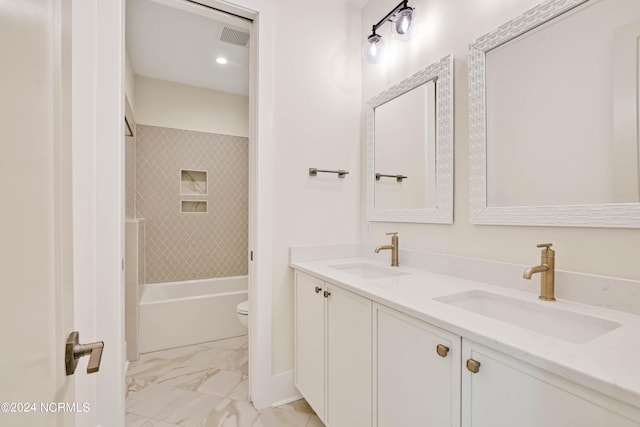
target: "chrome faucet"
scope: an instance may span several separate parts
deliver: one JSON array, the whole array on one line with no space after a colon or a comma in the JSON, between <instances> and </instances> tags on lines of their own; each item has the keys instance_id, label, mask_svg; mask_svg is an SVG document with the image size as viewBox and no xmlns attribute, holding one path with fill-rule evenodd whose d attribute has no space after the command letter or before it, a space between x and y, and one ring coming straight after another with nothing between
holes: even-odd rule
<instances>
[{"instance_id":1,"label":"chrome faucet","mask_svg":"<svg viewBox=\"0 0 640 427\"><path fill-rule=\"evenodd\" d=\"M399 266L398 259L398 239L397 232L392 232L390 233L386 233L386 235L392 235L391 241L391 245L385 245L379 246L375 248L375 253L379 253L382 250L391 250L391 267L395 267Z\"/></svg>"},{"instance_id":2,"label":"chrome faucet","mask_svg":"<svg viewBox=\"0 0 640 427\"><path fill-rule=\"evenodd\" d=\"M551 249L552 243L537 244L537 248L543 248L541 252L541 265L528 268L525 270L523 275L524 279L531 279L533 274L537 273L541 273L541 285L539 299L547 301L555 301L554 290L555 262L555 251Z\"/></svg>"}]
</instances>

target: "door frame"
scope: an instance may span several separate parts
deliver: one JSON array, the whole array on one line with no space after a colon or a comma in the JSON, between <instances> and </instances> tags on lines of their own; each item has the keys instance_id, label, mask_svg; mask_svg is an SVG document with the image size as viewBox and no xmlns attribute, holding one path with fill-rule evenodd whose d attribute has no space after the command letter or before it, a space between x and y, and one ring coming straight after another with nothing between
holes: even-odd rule
<instances>
[{"instance_id":1,"label":"door frame","mask_svg":"<svg viewBox=\"0 0 640 427\"><path fill-rule=\"evenodd\" d=\"M123 157L124 137L122 130L124 123L124 66L122 53L124 46L124 0L69 0L71 4L71 147L73 216L73 293L74 329L80 333L80 342L105 341L99 373L87 375L83 371L85 362L81 362L74 377L76 400L89 403L90 411L76 413L75 425L124 425L126 360L124 349L124 281L123 268L124 240L123 235L124 201Z\"/></svg>"},{"instance_id":2,"label":"door frame","mask_svg":"<svg viewBox=\"0 0 640 427\"><path fill-rule=\"evenodd\" d=\"M84 67L80 71L84 90L74 92L73 120L77 123L85 119L92 121L85 132L95 150L84 154L83 159L93 159L94 164L88 169L94 173L94 197L87 188L81 196L94 200L89 227L95 229L96 247L90 259L95 267L95 290L82 297L91 301L95 312L76 306L76 318L82 318L96 326L94 331L86 332L88 338L93 334L106 342L102 363L111 369L96 378L97 418L105 425L119 425L114 420L124 414L124 382L126 357L124 347L124 283L122 267L124 248L123 228L124 220L124 72L124 0L72 0L74 30L72 35L73 53L82 55ZM292 381L272 376L272 242L274 209L273 198L273 140L272 136L274 11L270 0L234 0L230 2L218 0L185 1L227 11L253 20L253 42L250 46L250 68L249 197L249 250L253 252L253 260L249 264L249 285L250 299L249 342L250 393L254 406L259 410L296 395ZM85 177L74 175L74 185L80 183ZM73 136L79 141L82 135Z\"/></svg>"},{"instance_id":3,"label":"door frame","mask_svg":"<svg viewBox=\"0 0 640 427\"><path fill-rule=\"evenodd\" d=\"M99 373L87 376L80 365L75 376L76 399L90 403L90 412L76 414L76 425L124 425L126 360L124 348L124 277L123 273L124 235L124 170L123 166L124 146L124 63L122 54L124 46L124 0L71 0L71 76L73 233L74 329L80 332L80 342L105 341Z\"/></svg>"}]
</instances>

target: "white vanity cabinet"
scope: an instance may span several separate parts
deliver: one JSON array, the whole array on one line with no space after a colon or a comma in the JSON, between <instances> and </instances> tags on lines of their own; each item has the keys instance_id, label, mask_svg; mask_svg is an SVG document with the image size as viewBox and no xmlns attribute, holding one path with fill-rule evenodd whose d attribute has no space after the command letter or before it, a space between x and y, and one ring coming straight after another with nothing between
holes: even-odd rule
<instances>
[{"instance_id":1,"label":"white vanity cabinet","mask_svg":"<svg viewBox=\"0 0 640 427\"><path fill-rule=\"evenodd\" d=\"M401 306L389 307L303 272L295 271L295 379L297 388L328 427L516 427L640 427L640 408L610 397L597 390L585 387L510 355L435 326L401 311Z\"/></svg>"},{"instance_id":2,"label":"white vanity cabinet","mask_svg":"<svg viewBox=\"0 0 640 427\"><path fill-rule=\"evenodd\" d=\"M462 427L565 427L569 426L592 427L638 427L640 423L640 414L639 410L595 391L581 386L482 345L463 339L463 361L464 367L462 375Z\"/></svg>"},{"instance_id":3,"label":"white vanity cabinet","mask_svg":"<svg viewBox=\"0 0 640 427\"><path fill-rule=\"evenodd\" d=\"M324 282L318 279L296 271L295 292L295 385L324 423L325 421L325 304L323 295L324 287Z\"/></svg>"},{"instance_id":4,"label":"white vanity cabinet","mask_svg":"<svg viewBox=\"0 0 640 427\"><path fill-rule=\"evenodd\" d=\"M295 277L295 378L296 386L323 422L330 427L371 427L372 363L371 341L372 337L372 304L370 300L296 270Z\"/></svg>"},{"instance_id":5,"label":"white vanity cabinet","mask_svg":"<svg viewBox=\"0 0 640 427\"><path fill-rule=\"evenodd\" d=\"M419 426L456 427L460 426L461 337L381 305L374 303L374 425L378 427Z\"/></svg>"}]
</instances>

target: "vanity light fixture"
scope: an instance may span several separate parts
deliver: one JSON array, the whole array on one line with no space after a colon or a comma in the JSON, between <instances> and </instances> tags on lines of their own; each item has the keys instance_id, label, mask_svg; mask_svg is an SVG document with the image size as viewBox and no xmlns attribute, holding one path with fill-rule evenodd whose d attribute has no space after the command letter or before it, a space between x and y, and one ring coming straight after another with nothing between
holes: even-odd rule
<instances>
[{"instance_id":1,"label":"vanity light fixture","mask_svg":"<svg viewBox=\"0 0 640 427\"><path fill-rule=\"evenodd\" d=\"M412 23L415 16L415 9L408 5L408 0L403 0L383 18L377 23L372 26L372 34L368 36L363 46L362 53L365 60L370 63L377 63L382 59L384 52L384 44L380 35L375 32L386 22L389 21L393 23L392 31L397 40L404 41L408 41L412 36L414 32Z\"/></svg>"}]
</instances>

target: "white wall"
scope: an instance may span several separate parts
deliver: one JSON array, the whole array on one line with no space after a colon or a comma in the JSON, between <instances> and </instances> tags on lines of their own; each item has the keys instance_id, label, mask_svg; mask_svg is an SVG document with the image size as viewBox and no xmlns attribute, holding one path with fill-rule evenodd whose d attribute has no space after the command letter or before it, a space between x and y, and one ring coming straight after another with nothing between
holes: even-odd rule
<instances>
[{"instance_id":1,"label":"white wall","mask_svg":"<svg viewBox=\"0 0 640 427\"><path fill-rule=\"evenodd\" d=\"M137 75L135 79L135 119L138 124L189 130L237 136L248 137L249 108L248 97L230 94L203 88L150 78Z\"/></svg>"},{"instance_id":2,"label":"white wall","mask_svg":"<svg viewBox=\"0 0 640 427\"><path fill-rule=\"evenodd\" d=\"M385 89L449 53L455 57L455 168L454 225L372 223L369 234L364 207L361 210L361 235L364 242L375 244L388 242L384 232L398 231L402 248L473 257L499 261L533 265L539 261L539 251L534 244L552 241L557 252L556 263L558 269L635 279L640 279L640 270L637 265L640 255L640 229L609 229L587 228L481 226L470 224L469 200L468 64L467 51L470 42L539 3L539 0L513 0L506 2L491 0L414 0L410 2L420 14L422 30L418 37L408 43L401 43L388 36L389 25L385 25L382 34L387 43L389 62L373 65L362 63L362 103ZM371 0L363 10L361 34L367 34L371 28L391 7L387 0ZM362 208L365 195L361 196Z\"/></svg>"},{"instance_id":3,"label":"white wall","mask_svg":"<svg viewBox=\"0 0 640 427\"><path fill-rule=\"evenodd\" d=\"M274 4L274 101L273 110L274 172L273 295L273 339L273 374L293 370L293 272L288 266L289 245L357 242L359 233L360 151L361 130L360 57L361 36L360 25L360 9L357 5L349 6L345 0L330 0L309 2L294 0L276 0ZM345 169L351 173L341 180L335 175L308 176L308 167L327 169Z\"/></svg>"}]
</instances>

